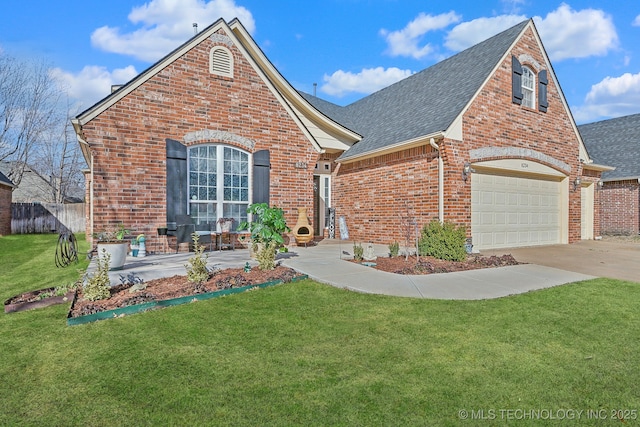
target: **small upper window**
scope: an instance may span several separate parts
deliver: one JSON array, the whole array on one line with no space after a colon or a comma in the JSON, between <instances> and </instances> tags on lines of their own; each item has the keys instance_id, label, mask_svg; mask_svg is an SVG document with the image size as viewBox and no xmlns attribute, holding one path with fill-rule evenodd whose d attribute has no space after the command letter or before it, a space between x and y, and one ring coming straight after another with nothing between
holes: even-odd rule
<instances>
[{"instance_id":1,"label":"small upper window","mask_svg":"<svg viewBox=\"0 0 640 427\"><path fill-rule=\"evenodd\" d=\"M233 78L233 69L234 65L232 53L225 47L221 46L217 46L212 48L210 54L210 73L226 77Z\"/></svg>"},{"instance_id":2,"label":"small upper window","mask_svg":"<svg viewBox=\"0 0 640 427\"><path fill-rule=\"evenodd\" d=\"M535 108L535 80L536 82L535 74L527 67L522 67L522 105L531 108Z\"/></svg>"}]
</instances>

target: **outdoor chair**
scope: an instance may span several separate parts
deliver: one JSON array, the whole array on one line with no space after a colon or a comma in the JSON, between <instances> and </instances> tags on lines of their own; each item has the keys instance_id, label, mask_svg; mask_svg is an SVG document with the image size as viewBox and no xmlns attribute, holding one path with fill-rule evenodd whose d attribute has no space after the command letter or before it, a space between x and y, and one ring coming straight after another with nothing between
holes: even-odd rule
<instances>
[{"instance_id":1,"label":"outdoor chair","mask_svg":"<svg viewBox=\"0 0 640 427\"><path fill-rule=\"evenodd\" d=\"M178 251L180 243L190 243L190 248L193 243L192 235L194 232L198 233L200 244L209 244L210 250L212 250L211 223L207 222L196 224L190 216L186 215L177 215L176 220L177 225L176 232L176 237L177 241L176 246L176 254Z\"/></svg>"}]
</instances>

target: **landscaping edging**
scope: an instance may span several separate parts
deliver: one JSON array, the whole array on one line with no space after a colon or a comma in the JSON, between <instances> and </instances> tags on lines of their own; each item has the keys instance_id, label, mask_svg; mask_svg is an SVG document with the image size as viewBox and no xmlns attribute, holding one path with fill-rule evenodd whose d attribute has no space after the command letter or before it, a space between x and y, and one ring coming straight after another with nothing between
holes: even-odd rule
<instances>
[{"instance_id":1,"label":"landscaping edging","mask_svg":"<svg viewBox=\"0 0 640 427\"><path fill-rule=\"evenodd\" d=\"M65 303L73 299L75 302L75 291L69 291L64 295L45 298L40 300L25 302L13 303L9 303L14 297L7 299L4 303L4 312L8 314L9 313L19 312L34 309L47 307L53 305ZM55 288L48 288L35 291L33 291L34 293L51 291Z\"/></svg>"},{"instance_id":2,"label":"landscaping edging","mask_svg":"<svg viewBox=\"0 0 640 427\"><path fill-rule=\"evenodd\" d=\"M104 311L88 315L75 317L70 317L77 299L77 293L74 297L67 318L67 326L79 325L101 320L105 320L161 308L179 305L197 301L201 301L223 296L239 293L258 288L260 289L284 283L281 279L260 284L243 286L243 287L225 289L216 291L150 302ZM306 279L308 275L301 275L292 278L290 282L294 282Z\"/></svg>"}]
</instances>

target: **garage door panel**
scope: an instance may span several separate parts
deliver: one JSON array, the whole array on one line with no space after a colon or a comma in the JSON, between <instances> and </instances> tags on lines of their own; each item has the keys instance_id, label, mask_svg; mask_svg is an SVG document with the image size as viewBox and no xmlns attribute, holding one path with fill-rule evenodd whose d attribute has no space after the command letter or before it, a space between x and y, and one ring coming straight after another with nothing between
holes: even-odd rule
<instances>
[{"instance_id":1,"label":"garage door panel","mask_svg":"<svg viewBox=\"0 0 640 427\"><path fill-rule=\"evenodd\" d=\"M560 243L561 233L560 206L561 194L559 181L541 179L537 177L522 175L506 176L476 171L472 176L472 233L475 246L479 249L540 245Z\"/></svg>"}]
</instances>

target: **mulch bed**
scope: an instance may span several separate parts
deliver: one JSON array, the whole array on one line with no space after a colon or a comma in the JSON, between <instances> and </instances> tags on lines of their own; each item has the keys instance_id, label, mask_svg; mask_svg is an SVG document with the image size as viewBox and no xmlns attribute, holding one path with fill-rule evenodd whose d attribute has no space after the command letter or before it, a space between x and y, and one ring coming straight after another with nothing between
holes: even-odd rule
<instances>
[{"instance_id":1,"label":"mulch bed","mask_svg":"<svg viewBox=\"0 0 640 427\"><path fill-rule=\"evenodd\" d=\"M408 275L415 275L451 272L500 267L520 264L512 255L492 256L469 255L465 261L448 261L426 256L420 256L419 259L415 256L409 256L407 260L405 256L387 257L378 257L371 262L376 264L373 268L383 271L399 274ZM355 260L351 262L360 262Z\"/></svg>"},{"instance_id":2,"label":"mulch bed","mask_svg":"<svg viewBox=\"0 0 640 427\"><path fill-rule=\"evenodd\" d=\"M207 281L200 284L195 284L188 281L186 276L177 275L153 280L142 283L146 288L130 293L131 284L121 284L111 288L111 298L95 301L90 301L83 299L81 290L70 313L70 317L84 316L108 310L140 304L147 302L164 300L227 289L259 284L279 280L287 283L300 274L294 270L283 266L278 266L273 270L260 270L254 267L247 273L241 268L216 270Z\"/></svg>"}]
</instances>

